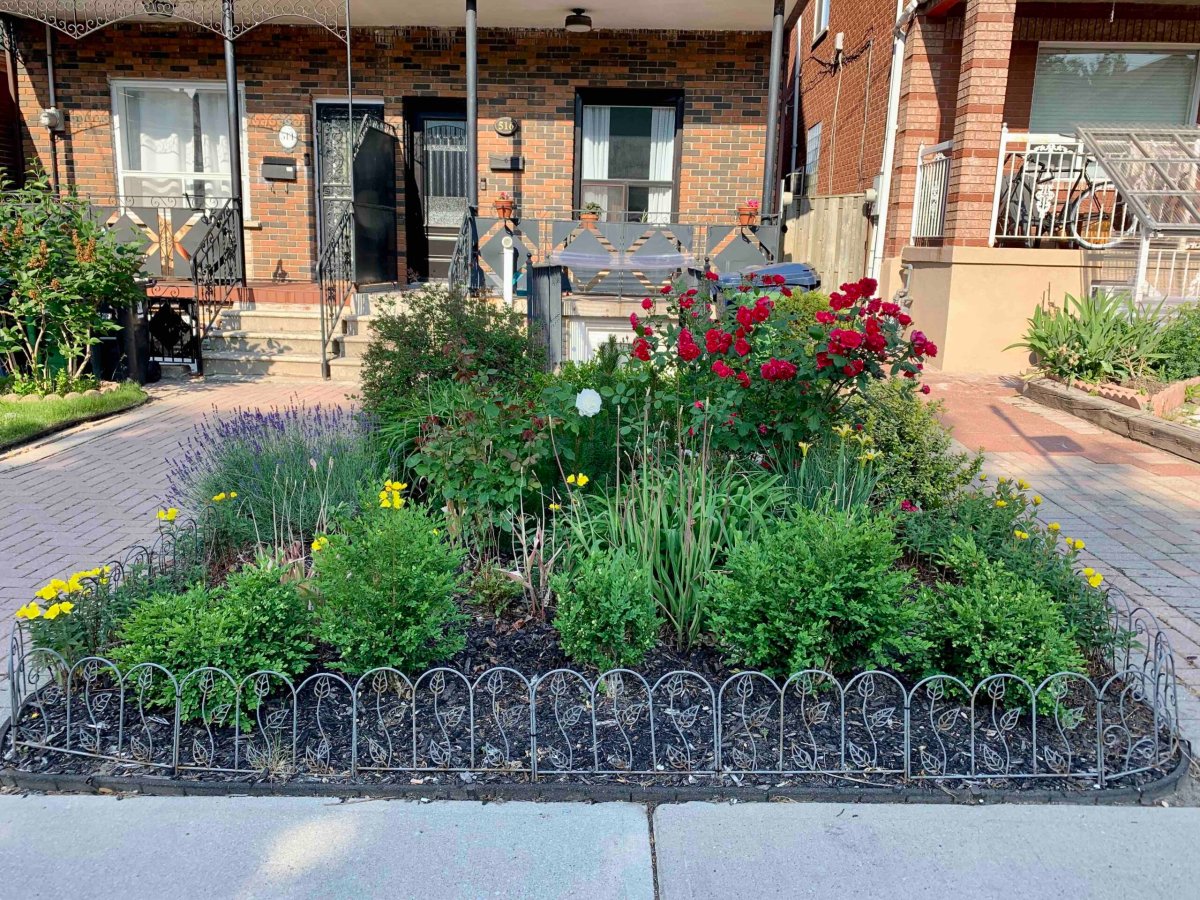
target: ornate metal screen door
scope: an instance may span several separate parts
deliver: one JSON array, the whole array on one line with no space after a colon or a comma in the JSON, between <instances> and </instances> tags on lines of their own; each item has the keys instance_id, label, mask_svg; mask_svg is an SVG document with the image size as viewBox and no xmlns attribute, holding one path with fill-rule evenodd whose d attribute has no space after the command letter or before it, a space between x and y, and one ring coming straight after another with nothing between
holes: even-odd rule
<instances>
[{"instance_id":1,"label":"ornate metal screen door","mask_svg":"<svg viewBox=\"0 0 1200 900\"><path fill-rule=\"evenodd\" d=\"M467 209L466 124L464 120L447 118L426 118L423 124L417 147L417 162L422 204L424 234L428 249L428 278L433 279L447 278L455 241Z\"/></svg>"},{"instance_id":2,"label":"ornate metal screen door","mask_svg":"<svg viewBox=\"0 0 1200 900\"><path fill-rule=\"evenodd\" d=\"M349 179L350 167L348 137L349 124L346 104L341 102L318 102L316 108L317 186L320 247L324 247L327 232L334 228L349 204ZM376 102L363 101L354 103L354 117L360 123L364 115L383 121L383 104Z\"/></svg>"}]
</instances>

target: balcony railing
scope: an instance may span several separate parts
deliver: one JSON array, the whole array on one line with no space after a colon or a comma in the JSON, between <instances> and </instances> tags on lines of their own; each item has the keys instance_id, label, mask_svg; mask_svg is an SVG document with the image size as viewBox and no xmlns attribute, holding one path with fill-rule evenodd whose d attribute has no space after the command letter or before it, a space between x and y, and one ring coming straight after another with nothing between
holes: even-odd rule
<instances>
[{"instance_id":1,"label":"balcony railing","mask_svg":"<svg viewBox=\"0 0 1200 900\"><path fill-rule=\"evenodd\" d=\"M1057 134L1013 133L1004 128L1002 132L994 196L990 244L997 246L1053 247L1077 247L1100 250L1117 246L1137 236L1139 224L1113 184L1076 138Z\"/></svg>"},{"instance_id":2,"label":"balcony railing","mask_svg":"<svg viewBox=\"0 0 1200 900\"><path fill-rule=\"evenodd\" d=\"M469 283L504 294L505 253L514 254L513 292L525 292L526 264L562 266L568 293L606 297L643 297L678 276L698 271L734 272L779 261L780 225L773 219L740 226L736 221L593 221L571 212L525 213L518 209L510 219L477 214L472 220L472 231L463 230L473 239L474 248L462 247L456 255L463 261L473 258L475 268ZM469 282L462 265L456 282L465 286Z\"/></svg>"}]
</instances>

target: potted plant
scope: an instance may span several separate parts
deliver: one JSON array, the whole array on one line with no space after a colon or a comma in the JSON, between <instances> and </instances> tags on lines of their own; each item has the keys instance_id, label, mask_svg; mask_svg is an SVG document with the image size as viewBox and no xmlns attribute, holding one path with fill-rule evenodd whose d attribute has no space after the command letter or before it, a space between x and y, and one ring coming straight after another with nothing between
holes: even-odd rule
<instances>
[{"instance_id":1,"label":"potted plant","mask_svg":"<svg viewBox=\"0 0 1200 900\"><path fill-rule=\"evenodd\" d=\"M737 207L738 222L741 227L746 227L755 225L759 217L760 204L758 200L754 199L749 199Z\"/></svg>"},{"instance_id":2,"label":"potted plant","mask_svg":"<svg viewBox=\"0 0 1200 900\"><path fill-rule=\"evenodd\" d=\"M580 220L584 223L586 227L591 228L595 222L599 220L600 215L603 211L603 207L597 202L593 201L586 202L580 214Z\"/></svg>"},{"instance_id":3,"label":"potted plant","mask_svg":"<svg viewBox=\"0 0 1200 900\"><path fill-rule=\"evenodd\" d=\"M514 207L514 201L507 192L501 192L498 197L493 202L496 215L499 218L506 221L512 218Z\"/></svg>"}]
</instances>

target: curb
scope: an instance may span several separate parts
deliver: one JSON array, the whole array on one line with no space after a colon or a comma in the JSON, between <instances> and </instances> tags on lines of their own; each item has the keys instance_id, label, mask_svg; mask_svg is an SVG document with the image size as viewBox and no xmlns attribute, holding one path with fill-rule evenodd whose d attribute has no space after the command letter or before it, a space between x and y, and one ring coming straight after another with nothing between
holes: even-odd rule
<instances>
[{"instance_id":1,"label":"curb","mask_svg":"<svg viewBox=\"0 0 1200 900\"><path fill-rule=\"evenodd\" d=\"M38 445L47 439L60 437L65 433L84 426L93 424L132 412L152 402L153 398L145 391L143 385L143 397L130 405L113 410L93 414L87 417L58 424L14 443L0 446L0 461L11 455Z\"/></svg>"},{"instance_id":2,"label":"curb","mask_svg":"<svg viewBox=\"0 0 1200 900\"><path fill-rule=\"evenodd\" d=\"M1161 419L1150 412L1137 410L1118 402L1084 392L1045 378L1040 378L1023 384L1021 390L1024 395L1046 407L1066 412L1119 435L1196 462L1200 462L1200 430Z\"/></svg>"},{"instance_id":3,"label":"curb","mask_svg":"<svg viewBox=\"0 0 1200 900\"><path fill-rule=\"evenodd\" d=\"M1111 806L1154 805L1176 793L1189 770L1190 746L1182 740L1178 761L1165 776L1144 786L1093 790L984 789L972 786L954 789L931 782L928 790L906 785L870 787L799 787L677 786L570 783L414 784L354 784L334 782L289 783L185 780L168 776L136 775L121 777L106 775L31 773L8 767L0 769L0 786L29 792L91 794L139 794L149 796L236 796L354 798L475 801L576 802L630 802L652 805L697 802L809 802L986 805L990 804ZM9 722L0 727L0 748L8 741Z\"/></svg>"}]
</instances>

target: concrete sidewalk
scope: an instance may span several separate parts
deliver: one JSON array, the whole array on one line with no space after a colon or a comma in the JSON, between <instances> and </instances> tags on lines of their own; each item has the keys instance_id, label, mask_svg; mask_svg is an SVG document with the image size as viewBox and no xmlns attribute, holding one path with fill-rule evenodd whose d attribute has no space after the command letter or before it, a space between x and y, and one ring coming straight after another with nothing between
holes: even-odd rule
<instances>
[{"instance_id":1,"label":"concrete sidewalk","mask_svg":"<svg viewBox=\"0 0 1200 900\"><path fill-rule=\"evenodd\" d=\"M1080 807L693 803L658 807L653 814L653 850L648 812L641 805L367 801L288 798L180 798L0 795L0 896L33 900L85 897L101 900L264 898L619 898L885 898L1101 898L1191 896L1200 875L1200 858L1190 851L1200 827L1200 809Z\"/></svg>"}]
</instances>

